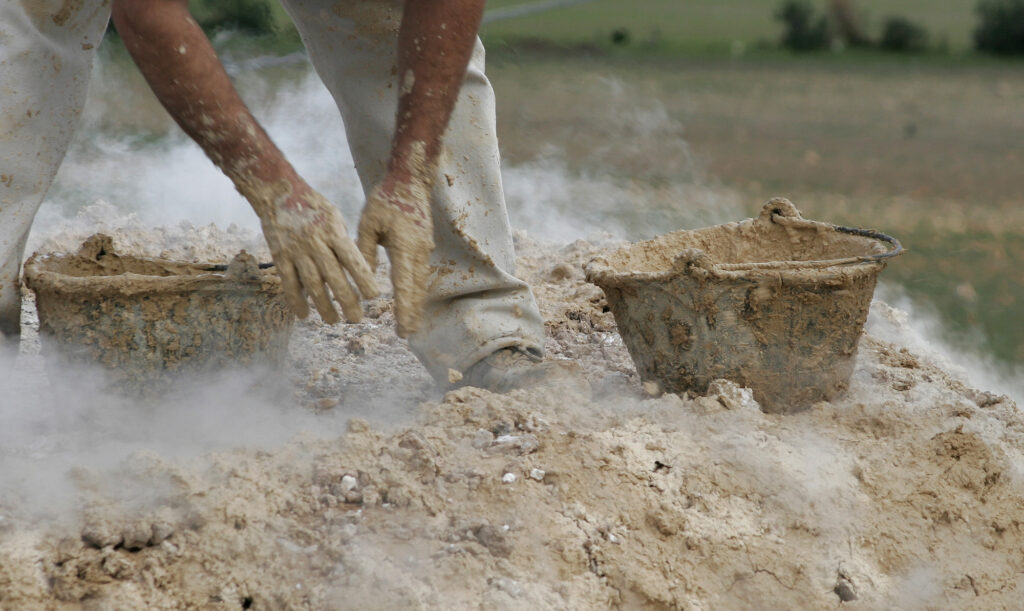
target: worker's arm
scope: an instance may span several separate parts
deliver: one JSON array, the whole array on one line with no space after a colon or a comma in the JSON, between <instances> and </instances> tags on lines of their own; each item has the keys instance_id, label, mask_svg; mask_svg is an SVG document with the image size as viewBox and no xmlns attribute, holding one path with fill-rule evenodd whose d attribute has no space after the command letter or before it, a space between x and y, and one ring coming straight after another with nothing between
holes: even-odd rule
<instances>
[{"instance_id":1,"label":"worker's arm","mask_svg":"<svg viewBox=\"0 0 1024 611\"><path fill-rule=\"evenodd\" d=\"M325 322L338 322L338 315L325 286L329 287L349 321L360 321L362 313L358 297L346 276L346 270L365 299L377 295L372 271L348 235L338 210L301 178L250 113L238 95L209 42L189 12L187 0L114 0L112 11L115 24L129 52L165 108L186 133L198 143L214 163L231 179L240 193L247 198L262 222L263 231L293 311L302 318L309 312L305 294L311 297Z\"/></svg>"},{"instance_id":2,"label":"worker's arm","mask_svg":"<svg viewBox=\"0 0 1024 611\"><path fill-rule=\"evenodd\" d=\"M377 244L384 246L391 261L399 335L405 337L420 326L426 294L430 252L434 249L430 199L444 132L455 105L474 45L484 6L484 0L406 0L399 34L398 57L399 96L395 132L386 176L369 195L359 226L359 246L372 267L375 263Z\"/></svg>"}]
</instances>

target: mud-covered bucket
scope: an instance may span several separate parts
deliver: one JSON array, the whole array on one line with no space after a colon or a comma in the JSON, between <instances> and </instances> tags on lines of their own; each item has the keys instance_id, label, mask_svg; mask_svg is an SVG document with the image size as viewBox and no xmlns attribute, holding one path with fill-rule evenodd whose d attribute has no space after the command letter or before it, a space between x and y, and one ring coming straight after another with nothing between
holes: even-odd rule
<instances>
[{"instance_id":1,"label":"mud-covered bucket","mask_svg":"<svg viewBox=\"0 0 1024 611\"><path fill-rule=\"evenodd\" d=\"M255 258L243 251L228 266L132 257L115 253L111 238L100 233L86 240L76 255L33 255L25 264L25 282L36 294L41 341L48 361L102 365L113 389L149 394L166 389L180 374L205 372L236 365L278 367L286 354L293 317L288 308L277 275L257 264Z\"/></svg>"},{"instance_id":2,"label":"mud-covered bucket","mask_svg":"<svg viewBox=\"0 0 1024 611\"><path fill-rule=\"evenodd\" d=\"M852 373L858 341L866 320L876 281L888 258L902 253L900 242L882 233L805 220L789 200L778 198L766 202L758 218L691 231L679 231L628 246L590 261L586 267L587 279L603 289L625 343L643 381L655 381L665 390L706 392L709 382L722 377L751 388L765 411L791 413L820 400L830 400L846 389Z\"/></svg>"}]
</instances>

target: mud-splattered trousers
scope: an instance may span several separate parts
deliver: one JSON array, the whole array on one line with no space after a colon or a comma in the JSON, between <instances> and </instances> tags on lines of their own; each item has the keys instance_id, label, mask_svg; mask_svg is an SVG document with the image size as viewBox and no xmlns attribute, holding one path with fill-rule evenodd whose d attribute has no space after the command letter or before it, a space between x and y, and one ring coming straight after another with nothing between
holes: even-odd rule
<instances>
[{"instance_id":1,"label":"mud-splattered trousers","mask_svg":"<svg viewBox=\"0 0 1024 611\"><path fill-rule=\"evenodd\" d=\"M436 246L431 259L433 267L423 328L410 338L410 345L427 369L439 380L446 380L449 368L462 371L499 348L517 345L539 353L543 344L543 324L529 285L514 277L514 253L499 171L493 91L484 73L484 51L478 40L446 135L432 199ZM54 177L76 127L83 106L93 57L106 24L110 4L105 0L0 0L0 289L0 334L17 334L20 299L17 278L30 223ZM317 72L333 96L342 115L359 177L366 192L383 177L390 150L400 83L397 73L397 39L402 0L283 0L296 24Z\"/></svg>"},{"instance_id":2,"label":"mud-splattered trousers","mask_svg":"<svg viewBox=\"0 0 1024 611\"><path fill-rule=\"evenodd\" d=\"M19 275L25 244L33 218L61 163L76 129L85 100L93 60L109 18L109 1L66 2L62 0L0 0L0 338L18 335L21 304Z\"/></svg>"}]
</instances>

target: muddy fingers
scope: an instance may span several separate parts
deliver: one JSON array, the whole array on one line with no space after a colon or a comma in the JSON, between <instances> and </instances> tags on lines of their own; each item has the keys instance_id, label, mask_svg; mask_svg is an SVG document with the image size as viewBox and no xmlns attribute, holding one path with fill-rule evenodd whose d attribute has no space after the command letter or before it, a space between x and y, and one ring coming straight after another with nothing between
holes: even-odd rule
<instances>
[{"instance_id":1,"label":"muddy fingers","mask_svg":"<svg viewBox=\"0 0 1024 611\"><path fill-rule=\"evenodd\" d=\"M364 216L359 225L357 238L358 244L358 249L372 271L376 270L378 245L380 238L375 228L371 227Z\"/></svg>"},{"instance_id":2,"label":"muddy fingers","mask_svg":"<svg viewBox=\"0 0 1024 611\"><path fill-rule=\"evenodd\" d=\"M341 321L335 302L339 304L346 319L355 323L363 318L359 302L360 294L366 298L376 297L379 293L371 270L348 235L345 225L335 207L314 190L308 189L298 196L286 185L260 188L252 185L243 185L247 189L242 189L260 215L264 233L278 269L289 304L298 317L303 318L308 315L307 294L325 322L331 324ZM349 280L349 275L359 290L357 294Z\"/></svg>"},{"instance_id":3,"label":"muddy fingers","mask_svg":"<svg viewBox=\"0 0 1024 611\"><path fill-rule=\"evenodd\" d=\"M372 299L379 296L379 291L374 278L374 271L375 265L371 267L369 259L364 256L351 239L336 239L331 246L335 256L343 268L347 270L351 279L364 299Z\"/></svg>"},{"instance_id":4,"label":"muddy fingers","mask_svg":"<svg viewBox=\"0 0 1024 611\"><path fill-rule=\"evenodd\" d=\"M406 337L420 329L426 297L430 255L433 249L433 228L429 200L430 189L424 184L404 184L379 185L371 192L360 221L358 241L360 250L371 266L375 266L378 243L387 251L392 266L391 275L394 291L397 332L400 337Z\"/></svg>"},{"instance_id":5,"label":"muddy fingers","mask_svg":"<svg viewBox=\"0 0 1024 611\"><path fill-rule=\"evenodd\" d=\"M395 314L397 325L397 334L404 338L417 331L421 327L426 294L426 277L429 271L427 260L418 253L396 248L387 248L392 266L391 274L395 295Z\"/></svg>"},{"instance_id":6,"label":"muddy fingers","mask_svg":"<svg viewBox=\"0 0 1024 611\"><path fill-rule=\"evenodd\" d=\"M307 317L309 312L308 304L305 298L297 272L290 262L275 254L274 259L281 262L275 265L277 272L281 279L283 289L289 306L295 316L301 319Z\"/></svg>"},{"instance_id":7,"label":"muddy fingers","mask_svg":"<svg viewBox=\"0 0 1024 611\"><path fill-rule=\"evenodd\" d=\"M362 310L357 297L343 271L329 264L329 259L333 259L333 252L326 256L317 258L316 263L320 273L333 294L334 300L340 304L346 321L354 323L362 321Z\"/></svg>"},{"instance_id":8,"label":"muddy fingers","mask_svg":"<svg viewBox=\"0 0 1024 611\"><path fill-rule=\"evenodd\" d=\"M340 318L324 286L324 281L320 274L317 263L312 259L303 257L296 264L302 283L324 322L331 324L339 322Z\"/></svg>"}]
</instances>

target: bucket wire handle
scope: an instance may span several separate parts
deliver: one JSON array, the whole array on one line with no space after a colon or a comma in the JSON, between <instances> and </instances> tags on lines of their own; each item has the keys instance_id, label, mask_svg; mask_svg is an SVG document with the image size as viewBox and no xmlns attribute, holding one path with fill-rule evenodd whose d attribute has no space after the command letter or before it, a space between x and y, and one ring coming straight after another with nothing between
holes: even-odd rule
<instances>
[{"instance_id":1,"label":"bucket wire handle","mask_svg":"<svg viewBox=\"0 0 1024 611\"><path fill-rule=\"evenodd\" d=\"M228 271L228 264L215 264L206 267L203 271ZM261 270L268 269L274 267L274 262L268 262L266 263L260 263L256 266Z\"/></svg>"},{"instance_id":2,"label":"bucket wire handle","mask_svg":"<svg viewBox=\"0 0 1024 611\"><path fill-rule=\"evenodd\" d=\"M886 234L873 230L842 226L834 226L834 229L838 232L870 238L885 242L892 246L892 249L886 252L872 255L865 255L858 257L861 261L867 262L884 260L901 254L904 252L904 248L900 242L895 238Z\"/></svg>"},{"instance_id":3,"label":"bucket wire handle","mask_svg":"<svg viewBox=\"0 0 1024 611\"><path fill-rule=\"evenodd\" d=\"M892 247L887 252L868 255L861 255L832 260L800 262L802 266L816 267L852 264L868 262L876 262L900 255L904 252L904 247L896 238L874 230L835 225L804 219L799 211L791 201L785 198L778 197L771 199L763 205L760 220L767 220L785 227L797 227L811 229L824 229L874 239L886 243ZM771 263L759 265L754 264L755 267L775 267Z\"/></svg>"}]
</instances>

